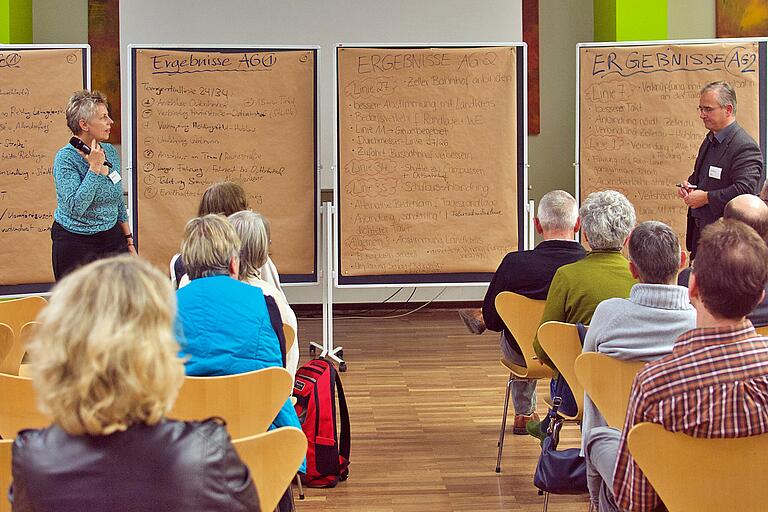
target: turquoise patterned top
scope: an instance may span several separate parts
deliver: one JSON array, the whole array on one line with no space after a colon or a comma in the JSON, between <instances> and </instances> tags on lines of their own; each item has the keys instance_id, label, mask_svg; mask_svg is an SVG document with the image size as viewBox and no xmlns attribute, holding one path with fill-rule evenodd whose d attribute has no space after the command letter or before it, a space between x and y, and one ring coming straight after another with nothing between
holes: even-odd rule
<instances>
[{"instance_id":1,"label":"turquoise patterned top","mask_svg":"<svg viewBox=\"0 0 768 512\"><path fill-rule=\"evenodd\" d=\"M127 222L128 218L127 212L123 199L122 180L115 185L109 177L90 172L88 163L75 148L68 144L58 151L54 160L53 173L57 197L57 207L54 213L54 220L68 231L80 234L93 234L111 229L118 222ZM119 155L111 144L101 143L107 160L113 165L111 171L121 173Z\"/></svg>"}]
</instances>

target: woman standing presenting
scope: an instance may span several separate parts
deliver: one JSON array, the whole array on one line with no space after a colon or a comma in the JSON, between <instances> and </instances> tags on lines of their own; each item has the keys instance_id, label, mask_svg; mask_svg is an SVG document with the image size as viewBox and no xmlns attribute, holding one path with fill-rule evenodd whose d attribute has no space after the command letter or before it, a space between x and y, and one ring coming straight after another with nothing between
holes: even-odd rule
<instances>
[{"instance_id":1,"label":"woman standing presenting","mask_svg":"<svg viewBox=\"0 0 768 512\"><path fill-rule=\"evenodd\" d=\"M58 151L53 164L53 173L57 196L57 206L51 231L53 272L57 280L81 265L108 255L124 252L135 253L123 196L119 157L113 146L103 142L108 139L113 121L109 116L106 98L100 92L83 90L72 94L66 109L66 122L74 136L71 142Z\"/></svg>"}]
</instances>

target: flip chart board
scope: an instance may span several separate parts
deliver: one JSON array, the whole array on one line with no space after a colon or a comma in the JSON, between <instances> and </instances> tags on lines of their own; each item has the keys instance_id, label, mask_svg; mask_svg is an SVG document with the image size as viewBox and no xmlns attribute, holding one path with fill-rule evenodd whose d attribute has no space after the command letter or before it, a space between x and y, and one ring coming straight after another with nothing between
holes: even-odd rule
<instances>
[{"instance_id":1,"label":"flip chart board","mask_svg":"<svg viewBox=\"0 0 768 512\"><path fill-rule=\"evenodd\" d=\"M639 223L646 220L659 220L671 226L684 241L685 237L687 207L677 195L676 184L686 179L692 173L697 152L707 132L699 118L697 110L701 88L711 81L727 80L737 92L737 121L760 145L765 155L765 95L761 77L765 72L765 42L741 40L737 42L714 41L684 44L669 43L610 46L586 44L579 45L577 154L579 189L582 200L596 190L612 189L622 192L635 206Z\"/></svg>"},{"instance_id":2,"label":"flip chart board","mask_svg":"<svg viewBox=\"0 0 768 512\"><path fill-rule=\"evenodd\" d=\"M284 282L316 282L317 197L317 48L175 48L131 46L134 223L139 253L164 269L173 255L178 252L186 222L196 216L201 195L212 184L219 181L232 181L244 186L252 209L264 214L271 222L271 254Z\"/></svg>"},{"instance_id":3,"label":"flip chart board","mask_svg":"<svg viewBox=\"0 0 768 512\"><path fill-rule=\"evenodd\" d=\"M525 48L523 44L499 46L431 47L341 47L337 48L338 160L337 169L338 279L339 285L487 282L506 253L524 246L525 164Z\"/></svg>"},{"instance_id":4,"label":"flip chart board","mask_svg":"<svg viewBox=\"0 0 768 512\"><path fill-rule=\"evenodd\" d=\"M65 112L68 100L73 92L89 87L89 58L88 47L0 46L0 270L0 294L38 293L49 289L53 281L50 230L56 205L56 195L52 172L53 161L57 151L67 143L72 134L66 125Z\"/></svg>"}]
</instances>

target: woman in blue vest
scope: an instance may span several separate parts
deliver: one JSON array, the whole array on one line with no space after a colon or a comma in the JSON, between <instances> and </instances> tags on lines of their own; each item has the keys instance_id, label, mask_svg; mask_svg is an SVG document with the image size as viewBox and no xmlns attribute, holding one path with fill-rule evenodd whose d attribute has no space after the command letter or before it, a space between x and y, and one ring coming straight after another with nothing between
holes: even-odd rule
<instances>
[{"instance_id":1,"label":"woman in blue vest","mask_svg":"<svg viewBox=\"0 0 768 512\"><path fill-rule=\"evenodd\" d=\"M181 252L191 283L177 291L178 310L177 323L177 335L188 376L217 376L243 373L275 366L285 367L285 341L279 309L272 297L265 297L261 289L238 280L241 243L232 225L221 215L212 214L190 220L186 226ZM302 428L291 402L288 398L273 423L274 427L291 426Z\"/></svg>"}]
</instances>

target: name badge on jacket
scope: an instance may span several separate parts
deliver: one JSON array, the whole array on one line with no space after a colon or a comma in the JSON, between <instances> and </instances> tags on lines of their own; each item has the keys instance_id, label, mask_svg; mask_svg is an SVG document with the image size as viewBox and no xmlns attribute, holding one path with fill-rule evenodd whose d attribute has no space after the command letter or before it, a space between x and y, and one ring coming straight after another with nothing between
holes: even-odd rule
<instances>
[{"instance_id":1,"label":"name badge on jacket","mask_svg":"<svg viewBox=\"0 0 768 512\"><path fill-rule=\"evenodd\" d=\"M717 179L721 179L722 168L714 166L710 166L708 174L709 178Z\"/></svg>"}]
</instances>

